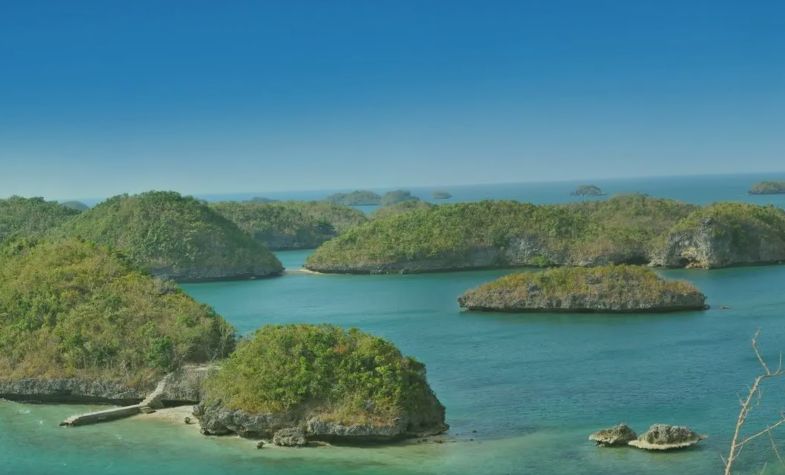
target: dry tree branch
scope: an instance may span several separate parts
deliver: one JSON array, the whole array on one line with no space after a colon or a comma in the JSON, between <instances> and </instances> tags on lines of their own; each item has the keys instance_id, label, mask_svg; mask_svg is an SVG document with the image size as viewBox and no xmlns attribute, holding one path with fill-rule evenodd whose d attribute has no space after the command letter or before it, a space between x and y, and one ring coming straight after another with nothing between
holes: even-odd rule
<instances>
[{"instance_id":1,"label":"dry tree branch","mask_svg":"<svg viewBox=\"0 0 785 475\"><path fill-rule=\"evenodd\" d=\"M752 408L760 404L762 390L761 385L764 381L785 375L785 370L782 366L782 354L780 354L779 363L776 370L772 371L761 354L758 345L758 337L761 330L757 330L752 338L751 344L756 357L764 373L756 376L744 399L739 397L740 408L730 448L727 457L721 457L725 468L724 475L731 475L733 466L746 444L763 435L769 436L778 459L783 462L772 436L773 430L785 423L785 412L780 412L780 417L777 421L758 432L748 436L742 436L742 429Z\"/></svg>"}]
</instances>

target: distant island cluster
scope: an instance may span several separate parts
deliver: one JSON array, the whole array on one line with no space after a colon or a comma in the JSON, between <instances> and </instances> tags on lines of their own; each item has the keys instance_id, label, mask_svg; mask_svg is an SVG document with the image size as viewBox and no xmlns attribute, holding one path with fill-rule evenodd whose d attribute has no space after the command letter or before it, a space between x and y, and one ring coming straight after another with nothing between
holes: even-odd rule
<instances>
[{"instance_id":1,"label":"distant island cluster","mask_svg":"<svg viewBox=\"0 0 785 475\"><path fill-rule=\"evenodd\" d=\"M304 267L318 273L386 274L500 268L526 268L456 295L459 308L481 312L566 312L639 313L697 311L706 308L707 296L690 283L665 279L650 268L716 268L785 262L785 212L779 207L727 202L701 206L639 194L616 195L607 199L545 205L499 200L435 204L398 189L382 194L362 190L333 194L320 201L278 201L260 197L244 201L207 202L173 192L157 191L112 197L90 208L79 202L56 203L39 198L12 197L0 201L0 316L0 397L22 401L129 404L123 415L163 406L191 404L204 435L235 434L289 447L328 442L376 442L437 435L447 430L446 411L428 384L424 364L401 353L392 343L359 330L325 325L268 325L239 341L234 328L212 309L191 299L175 283L277 277L285 268L271 250L314 249ZM645 435L638 443L625 428L596 435L596 440L624 438L624 443L653 444L659 435ZM697 441L695 434L670 426L655 429L675 440ZM749 193L782 193L785 187L780 181L756 184ZM581 197L603 197L600 187L585 184L571 194ZM439 189L430 196L437 201L451 200L451 193ZM69 420L69 424L90 420L90 416ZM356 207L377 206L368 214Z\"/></svg>"}]
</instances>

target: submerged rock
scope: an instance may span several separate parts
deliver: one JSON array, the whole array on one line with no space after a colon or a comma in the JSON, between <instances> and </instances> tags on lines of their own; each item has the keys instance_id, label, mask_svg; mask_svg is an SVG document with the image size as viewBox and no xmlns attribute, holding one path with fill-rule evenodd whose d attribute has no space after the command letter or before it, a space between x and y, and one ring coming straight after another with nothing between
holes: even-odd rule
<instances>
[{"instance_id":1,"label":"submerged rock","mask_svg":"<svg viewBox=\"0 0 785 475\"><path fill-rule=\"evenodd\" d=\"M600 446L626 446L631 441L637 439L637 435L630 427L625 424L620 424L615 426L598 431L593 433L589 436L589 440L596 442Z\"/></svg>"},{"instance_id":2,"label":"submerged rock","mask_svg":"<svg viewBox=\"0 0 785 475\"><path fill-rule=\"evenodd\" d=\"M654 424L643 434L638 438L627 443L631 446L647 450L670 450L684 448L694 445L707 437L703 435L698 434L689 428L684 426L675 426L664 424Z\"/></svg>"}]
</instances>

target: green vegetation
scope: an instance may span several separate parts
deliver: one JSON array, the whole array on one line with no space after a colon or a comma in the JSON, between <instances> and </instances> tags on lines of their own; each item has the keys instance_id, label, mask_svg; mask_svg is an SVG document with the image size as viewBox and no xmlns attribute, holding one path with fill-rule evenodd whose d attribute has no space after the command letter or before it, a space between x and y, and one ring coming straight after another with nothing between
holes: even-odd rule
<instances>
[{"instance_id":1,"label":"green vegetation","mask_svg":"<svg viewBox=\"0 0 785 475\"><path fill-rule=\"evenodd\" d=\"M581 268L570 267L553 268L542 271L511 274L471 290L459 298L460 306L473 309L505 311L652 311L675 310L690 308L699 309L703 308L705 298L690 282L665 280L648 268L628 265Z\"/></svg>"},{"instance_id":2,"label":"green vegetation","mask_svg":"<svg viewBox=\"0 0 785 475\"><path fill-rule=\"evenodd\" d=\"M355 209L326 202L291 202L262 203L248 202L224 202L211 204L212 208L248 233L256 240L272 249L299 249L314 248L349 228L368 220L363 213Z\"/></svg>"},{"instance_id":3,"label":"green vegetation","mask_svg":"<svg viewBox=\"0 0 785 475\"><path fill-rule=\"evenodd\" d=\"M577 196L600 196L605 195L600 188L594 185L582 185L577 187L575 191L570 194Z\"/></svg>"},{"instance_id":4,"label":"green vegetation","mask_svg":"<svg viewBox=\"0 0 785 475\"><path fill-rule=\"evenodd\" d=\"M171 282L159 280L134 269L126 260L107 248L75 239L56 241L17 240L6 243L0 250L0 379L37 378L76 378L118 381L133 387L148 387L163 374L187 362L204 362L224 356L233 349L234 329L211 309L194 301Z\"/></svg>"},{"instance_id":5,"label":"green vegetation","mask_svg":"<svg viewBox=\"0 0 785 475\"><path fill-rule=\"evenodd\" d=\"M436 205L420 200L410 200L378 208L371 215L372 219L379 219L388 217L393 215L411 212L412 211L422 209L428 209L433 207Z\"/></svg>"},{"instance_id":6,"label":"green vegetation","mask_svg":"<svg viewBox=\"0 0 785 475\"><path fill-rule=\"evenodd\" d=\"M420 199L412 195L409 191L403 190L395 190L385 193L382 197L380 203L381 206L388 206L407 201L415 201Z\"/></svg>"},{"instance_id":7,"label":"green vegetation","mask_svg":"<svg viewBox=\"0 0 785 475\"><path fill-rule=\"evenodd\" d=\"M764 181L754 184L749 191L750 194L785 194L785 181Z\"/></svg>"},{"instance_id":8,"label":"green vegetation","mask_svg":"<svg viewBox=\"0 0 785 475\"><path fill-rule=\"evenodd\" d=\"M452 197L452 194L448 192L444 191L436 191L432 192L432 198L435 199L439 200L448 199Z\"/></svg>"},{"instance_id":9,"label":"green vegetation","mask_svg":"<svg viewBox=\"0 0 785 475\"><path fill-rule=\"evenodd\" d=\"M346 330L330 325L271 325L258 330L252 337L240 344L238 348L206 382L206 405L219 400L225 407L250 413L307 412L318 412L320 419L348 424L365 423L384 423L408 413L417 413L420 407L433 404L432 394L426 382L424 365L411 358L404 357L393 344L355 329Z\"/></svg>"},{"instance_id":10,"label":"green vegetation","mask_svg":"<svg viewBox=\"0 0 785 475\"><path fill-rule=\"evenodd\" d=\"M75 236L112 247L126 255L132 262L156 275L182 280L204 280L272 275L282 271L281 263L262 245L255 241L233 223L210 208L206 204L191 197L183 197L174 192L149 192L134 196L122 195L111 198L80 214L55 231L58 235Z\"/></svg>"},{"instance_id":11,"label":"green vegetation","mask_svg":"<svg viewBox=\"0 0 785 475\"><path fill-rule=\"evenodd\" d=\"M78 211L84 211L89 209L89 206L79 201L66 201L66 202L59 203L64 207L69 208Z\"/></svg>"},{"instance_id":12,"label":"green vegetation","mask_svg":"<svg viewBox=\"0 0 785 475\"><path fill-rule=\"evenodd\" d=\"M24 198L17 196L13 196L7 199L0 200L0 242L13 237L30 237L39 235L55 227L76 216L80 212L51 201L46 201L42 198Z\"/></svg>"},{"instance_id":13,"label":"green vegetation","mask_svg":"<svg viewBox=\"0 0 785 475\"><path fill-rule=\"evenodd\" d=\"M381 196L371 191L363 190L358 190L348 193L336 193L328 196L325 200L326 201L336 204L348 206L356 206L379 205L381 200Z\"/></svg>"},{"instance_id":14,"label":"green vegetation","mask_svg":"<svg viewBox=\"0 0 785 475\"><path fill-rule=\"evenodd\" d=\"M581 202L564 205L535 205L510 201L487 201L472 203L447 204L379 218L352 229L321 246L307 261L307 267L315 270L346 272L379 272L416 271L520 265L586 265L606 263L629 263L648 262L664 241L666 232L679 221L691 213L697 207L676 201L651 198L644 195L623 195L604 201Z\"/></svg>"}]
</instances>

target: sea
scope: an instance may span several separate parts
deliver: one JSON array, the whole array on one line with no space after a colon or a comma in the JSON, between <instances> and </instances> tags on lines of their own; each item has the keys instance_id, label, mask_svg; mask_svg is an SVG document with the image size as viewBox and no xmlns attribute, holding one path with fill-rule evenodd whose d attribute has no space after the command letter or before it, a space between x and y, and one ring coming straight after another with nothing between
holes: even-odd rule
<instances>
[{"instance_id":1,"label":"sea","mask_svg":"<svg viewBox=\"0 0 785 475\"><path fill-rule=\"evenodd\" d=\"M270 323L327 323L358 328L391 340L403 351L426 364L429 383L447 409L448 436L443 443L402 444L298 449L256 448L254 442L234 437L205 437L186 425L141 416L110 423L74 428L57 427L61 419L94 406L23 404L0 400L0 474L180 474L184 475L251 474L588 474L721 474L739 409L739 398L762 370L751 347L751 336L760 331L759 346L772 367L777 367L785 347L785 266L742 267L716 270L658 270L666 277L691 281L707 296L710 310L664 314L497 314L460 311L456 299L463 291L515 270L490 270L414 275L318 275L298 272L311 250L277 252L288 271L280 278L182 285L198 301L211 305L244 335ZM591 181L609 194L636 192L701 204L717 201L741 201L785 207L785 195L751 196L746 192L754 181L785 178L785 174L707 176ZM598 448L587 439L591 431L625 422L641 433L654 423L686 425L709 437L697 446L677 452L655 453L629 448ZM577 200L570 193L580 182L555 182L418 188L408 188L415 195L431 201L431 191L448 191L454 196L444 203L504 198L546 204ZM785 473L777 453L785 454L785 428L771 437L760 437L744 449L734 474ZM768 380L742 431L749 436L779 419L785 407L785 378ZM327 192L258 193L199 196L207 200L246 199L257 195L275 199L322 199Z\"/></svg>"}]
</instances>

